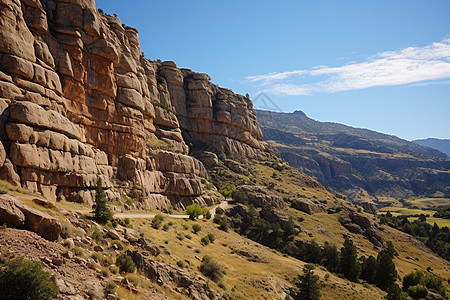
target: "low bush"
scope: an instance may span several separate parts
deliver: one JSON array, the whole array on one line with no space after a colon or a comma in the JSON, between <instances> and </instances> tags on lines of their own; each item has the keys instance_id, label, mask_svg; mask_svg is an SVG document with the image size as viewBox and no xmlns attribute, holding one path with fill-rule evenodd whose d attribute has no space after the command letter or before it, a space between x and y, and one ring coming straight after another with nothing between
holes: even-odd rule
<instances>
[{"instance_id":1,"label":"low bush","mask_svg":"<svg viewBox=\"0 0 450 300\"><path fill-rule=\"evenodd\" d=\"M234 184L230 184L220 189L219 192L221 194L226 198L230 198L231 197L233 192L234 192L236 188Z\"/></svg>"},{"instance_id":2,"label":"low bush","mask_svg":"<svg viewBox=\"0 0 450 300\"><path fill-rule=\"evenodd\" d=\"M121 273L122 272L132 273L135 271L136 267L131 257L125 254L121 254L117 256L116 260L116 264L119 268Z\"/></svg>"},{"instance_id":3,"label":"low bush","mask_svg":"<svg viewBox=\"0 0 450 300\"><path fill-rule=\"evenodd\" d=\"M21 257L8 261L0 265L0 300L8 300L38 299L42 300L53 299L59 294L59 290L55 282L51 278L51 274L45 271L41 263L29 261Z\"/></svg>"},{"instance_id":4,"label":"low bush","mask_svg":"<svg viewBox=\"0 0 450 300\"><path fill-rule=\"evenodd\" d=\"M164 218L161 214L158 214L153 218L152 223L152 227L155 229L159 229L164 219Z\"/></svg>"},{"instance_id":5,"label":"low bush","mask_svg":"<svg viewBox=\"0 0 450 300\"><path fill-rule=\"evenodd\" d=\"M192 227L194 233L196 234L201 230L201 226L197 224L194 224Z\"/></svg>"},{"instance_id":6,"label":"low bush","mask_svg":"<svg viewBox=\"0 0 450 300\"><path fill-rule=\"evenodd\" d=\"M229 227L229 225L227 217L224 214L223 216L219 215L215 215L214 219L214 223L218 224L219 225L219 229L224 231L227 232Z\"/></svg>"},{"instance_id":7,"label":"low bush","mask_svg":"<svg viewBox=\"0 0 450 300\"><path fill-rule=\"evenodd\" d=\"M117 285L112 281L110 281L106 286L104 291L106 295L111 294L115 294L117 289Z\"/></svg>"},{"instance_id":8,"label":"low bush","mask_svg":"<svg viewBox=\"0 0 450 300\"><path fill-rule=\"evenodd\" d=\"M237 202L240 203L244 204L248 204L248 198L246 194L240 191L234 191L232 194L232 199Z\"/></svg>"},{"instance_id":9,"label":"low bush","mask_svg":"<svg viewBox=\"0 0 450 300\"><path fill-rule=\"evenodd\" d=\"M94 240L99 241L104 237L102 232L96 227L94 227L92 231L92 235L91 235Z\"/></svg>"},{"instance_id":10,"label":"low bush","mask_svg":"<svg viewBox=\"0 0 450 300\"><path fill-rule=\"evenodd\" d=\"M223 268L213 259L209 256L205 256L202 258L202 262L200 266L200 271L206 276L215 282L219 282L223 276Z\"/></svg>"}]
</instances>

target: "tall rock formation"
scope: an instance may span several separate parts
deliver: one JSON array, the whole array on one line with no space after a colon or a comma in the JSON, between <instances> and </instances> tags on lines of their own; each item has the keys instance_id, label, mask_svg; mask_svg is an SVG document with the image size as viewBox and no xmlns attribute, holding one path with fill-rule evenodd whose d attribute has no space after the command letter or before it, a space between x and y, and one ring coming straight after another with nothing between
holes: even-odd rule
<instances>
[{"instance_id":1,"label":"tall rock formation","mask_svg":"<svg viewBox=\"0 0 450 300\"><path fill-rule=\"evenodd\" d=\"M93 191L97 178L101 178L111 197L129 196L140 200L141 206L161 208L171 205L183 205L194 202L205 204L215 202L203 192L201 179L208 176L202 163L189 155L188 143L209 145L213 151L234 159L263 159L272 155L266 143L262 142L262 135L250 100L211 83L208 75L178 68L174 62L153 62L144 57L139 45L138 30L121 24L118 18L97 11L94 0L0 0L0 169L0 179L9 181L54 200L64 198L73 201L92 203L94 195Z\"/></svg>"}]
</instances>

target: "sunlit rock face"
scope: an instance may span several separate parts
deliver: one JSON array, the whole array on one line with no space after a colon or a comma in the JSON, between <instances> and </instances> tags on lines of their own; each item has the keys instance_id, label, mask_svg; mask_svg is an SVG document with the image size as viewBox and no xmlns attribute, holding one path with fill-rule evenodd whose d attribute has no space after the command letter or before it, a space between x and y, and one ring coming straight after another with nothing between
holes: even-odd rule
<instances>
[{"instance_id":1,"label":"sunlit rock face","mask_svg":"<svg viewBox=\"0 0 450 300\"><path fill-rule=\"evenodd\" d=\"M262 135L250 100L211 83L208 75L178 68L174 62L154 62L145 58L140 49L137 29L122 25L118 18L97 11L94 1L84 0L47 1L43 0L0 0L0 130L0 178L42 194L51 200L64 199L80 202L93 203L96 183L99 177L110 198L132 197L138 199L140 207L153 208L184 205L195 202L203 204L211 204L216 200L204 194L200 180L209 176L202 163L188 154L191 147L200 145L206 149L235 160L264 159L273 155L266 143L262 142Z\"/></svg>"}]
</instances>

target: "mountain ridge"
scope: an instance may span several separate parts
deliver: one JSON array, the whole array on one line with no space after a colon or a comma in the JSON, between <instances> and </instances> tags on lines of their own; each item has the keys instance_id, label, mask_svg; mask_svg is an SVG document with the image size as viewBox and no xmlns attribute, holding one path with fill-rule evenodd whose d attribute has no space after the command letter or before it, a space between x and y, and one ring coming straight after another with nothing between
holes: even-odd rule
<instances>
[{"instance_id":1,"label":"mountain ridge","mask_svg":"<svg viewBox=\"0 0 450 300\"><path fill-rule=\"evenodd\" d=\"M338 192L347 194L353 200L374 200L378 197L386 197L401 198L422 195L442 195L450 192L446 184L450 165L450 161L445 154L435 149L421 146L394 136L381 133L367 129L355 128L342 124L316 121L307 117L304 112L282 113L257 110L258 120L262 128L265 140L274 147L287 162L317 179L328 188Z\"/></svg>"},{"instance_id":2,"label":"mountain ridge","mask_svg":"<svg viewBox=\"0 0 450 300\"><path fill-rule=\"evenodd\" d=\"M421 139L413 140L412 142L417 144L435 149L436 149L444 153L449 157L450 157L450 139L426 138L428 139Z\"/></svg>"}]
</instances>

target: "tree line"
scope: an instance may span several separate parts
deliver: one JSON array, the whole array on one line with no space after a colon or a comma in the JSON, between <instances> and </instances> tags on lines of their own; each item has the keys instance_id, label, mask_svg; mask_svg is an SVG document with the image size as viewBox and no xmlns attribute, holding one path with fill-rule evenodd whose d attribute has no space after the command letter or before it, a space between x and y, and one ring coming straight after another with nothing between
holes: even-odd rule
<instances>
[{"instance_id":1,"label":"tree line","mask_svg":"<svg viewBox=\"0 0 450 300\"><path fill-rule=\"evenodd\" d=\"M380 221L381 224L385 224L409 234L420 240L434 252L446 260L450 260L450 231L448 227L440 227L435 223L432 225L426 222L426 217L422 215L418 220L410 221L408 220L408 216L393 216L389 211L385 214L379 215Z\"/></svg>"}]
</instances>

